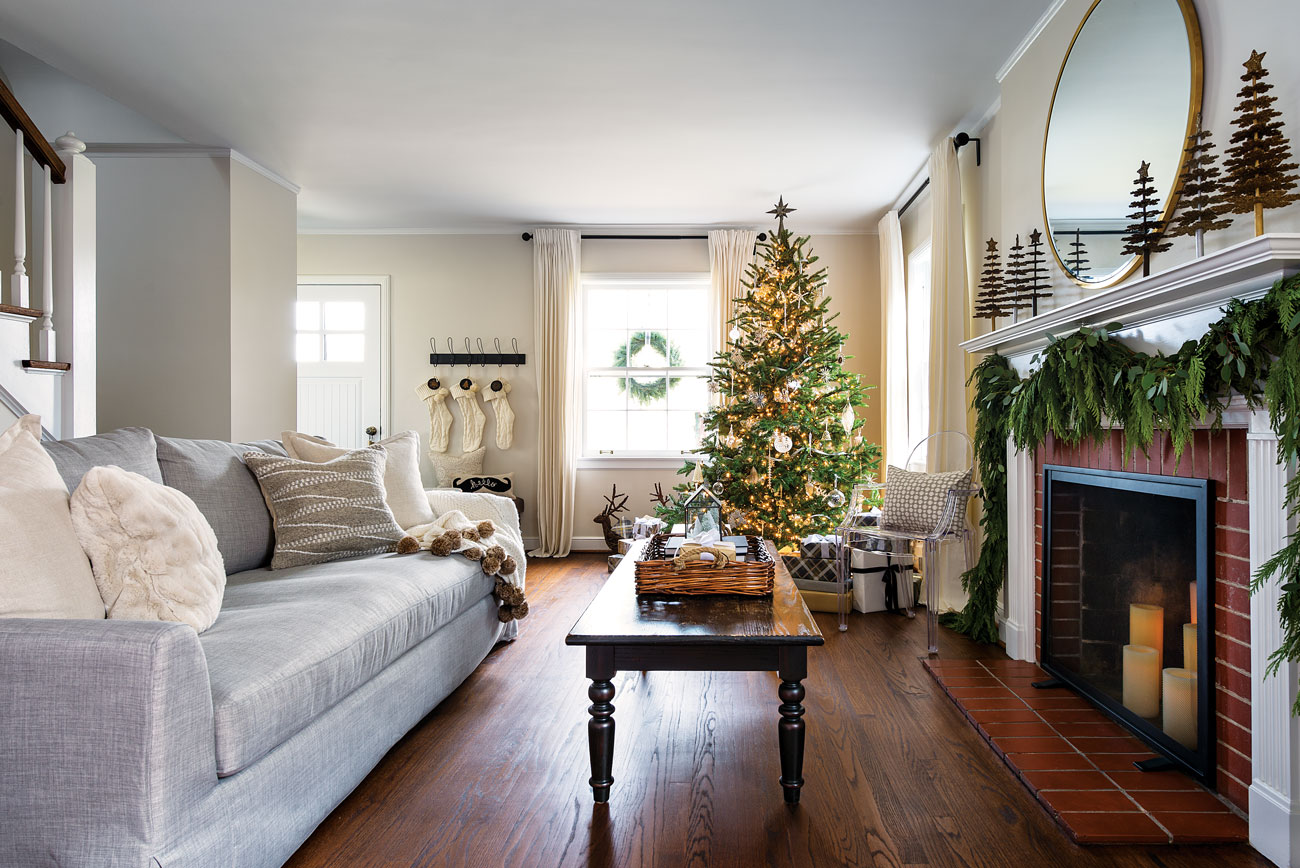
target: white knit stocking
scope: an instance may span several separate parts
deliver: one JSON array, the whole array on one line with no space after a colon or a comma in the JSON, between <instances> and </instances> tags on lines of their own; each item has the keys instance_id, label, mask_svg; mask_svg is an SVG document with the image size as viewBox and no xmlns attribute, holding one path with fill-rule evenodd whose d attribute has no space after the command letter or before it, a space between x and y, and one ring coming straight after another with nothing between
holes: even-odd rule
<instances>
[{"instance_id":1,"label":"white knit stocking","mask_svg":"<svg viewBox=\"0 0 1300 868\"><path fill-rule=\"evenodd\" d=\"M451 393L460 408L463 420L462 439L462 451L469 454L481 446L486 419L478 399L479 386L466 378L453 384L451 388ZM469 388L463 388L462 383L466 384Z\"/></svg>"},{"instance_id":2,"label":"white knit stocking","mask_svg":"<svg viewBox=\"0 0 1300 868\"><path fill-rule=\"evenodd\" d=\"M432 454L446 452L448 448L453 417L446 405L446 399L452 393L435 378L419 385L416 390L417 395L427 403L430 417L430 429L429 450ZM438 383L437 388L431 388L430 383Z\"/></svg>"},{"instance_id":3,"label":"white knit stocking","mask_svg":"<svg viewBox=\"0 0 1300 868\"><path fill-rule=\"evenodd\" d=\"M513 430L515 415L507 399L511 389L509 382L502 377L498 376L492 382L484 393L484 399L491 404L495 414L496 445L498 449L505 450L511 447L513 440Z\"/></svg>"}]
</instances>

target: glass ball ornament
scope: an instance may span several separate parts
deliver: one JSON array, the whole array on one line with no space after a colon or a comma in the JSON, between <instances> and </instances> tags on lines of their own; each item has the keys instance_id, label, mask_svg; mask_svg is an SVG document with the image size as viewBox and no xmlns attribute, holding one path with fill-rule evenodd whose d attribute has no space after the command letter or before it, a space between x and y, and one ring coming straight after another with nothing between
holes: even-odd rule
<instances>
[{"instance_id":1,"label":"glass ball ornament","mask_svg":"<svg viewBox=\"0 0 1300 868\"><path fill-rule=\"evenodd\" d=\"M737 326L733 325L728 334L729 339L736 342L741 336L741 329Z\"/></svg>"},{"instance_id":2,"label":"glass ball ornament","mask_svg":"<svg viewBox=\"0 0 1300 868\"><path fill-rule=\"evenodd\" d=\"M772 444L775 451L782 454L788 453L791 449L793 445L792 438L784 432L780 431L776 431L773 436Z\"/></svg>"},{"instance_id":3,"label":"glass ball ornament","mask_svg":"<svg viewBox=\"0 0 1300 868\"><path fill-rule=\"evenodd\" d=\"M842 490L836 488L829 493L826 498L826 502L832 509L837 509L845 504L846 496Z\"/></svg>"},{"instance_id":4,"label":"glass ball ornament","mask_svg":"<svg viewBox=\"0 0 1300 868\"><path fill-rule=\"evenodd\" d=\"M719 480L712 483L710 487L712 492L716 495L720 497L725 493L725 485Z\"/></svg>"}]
</instances>

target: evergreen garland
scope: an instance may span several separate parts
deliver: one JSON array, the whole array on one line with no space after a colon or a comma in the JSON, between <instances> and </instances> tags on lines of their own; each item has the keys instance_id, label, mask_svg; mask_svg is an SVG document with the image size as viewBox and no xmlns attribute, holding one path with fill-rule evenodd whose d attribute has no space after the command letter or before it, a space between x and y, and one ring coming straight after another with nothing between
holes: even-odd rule
<instances>
[{"instance_id":1,"label":"evergreen garland","mask_svg":"<svg viewBox=\"0 0 1300 868\"><path fill-rule=\"evenodd\" d=\"M978 563L961 577L970 598L964 610L945 623L983 643L997 640L995 613L1007 566L1006 444L1009 437L1021 451L1035 450L1049 435L1073 445L1090 438L1099 443L1113 427L1122 428L1126 460L1136 448L1147 452L1157 430L1167 430L1177 459L1190 443L1195 426L1208 416L1216 429L1233 395L1241 395L1251 408L1266 407L1278 441L1278 463L1295 466L1300 460L1300 274L1278 282L1263 298L1250 301L1232 300L1200 339L1186 342L1174 355L1137 353L1114 338L1118 322L1049 339L1049 345L1030 361L1037 368L1022 381L1003 356L988 355L973 371L976 457L985 494L984 541ZM1282 663L1300 661L1300 535L1298 531L1252 578L1252 592L1271 580L1282 582L1279 611L1284 640L1270 655L1268 673L1275 674ZM1285 492L1288 517L1300 515L1300 476L1296 474ZM1293 711L1300 715L1300 698Z\"/></svg>"}]
</instances>

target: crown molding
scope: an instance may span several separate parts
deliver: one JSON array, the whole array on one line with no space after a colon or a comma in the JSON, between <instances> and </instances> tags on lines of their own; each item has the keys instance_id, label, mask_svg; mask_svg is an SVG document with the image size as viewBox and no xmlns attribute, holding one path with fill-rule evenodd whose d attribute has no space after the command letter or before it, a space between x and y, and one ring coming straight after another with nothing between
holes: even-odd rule
<instances>
[{"instance_id":1,"label":"crown molding","mask_svg":"<svg viewBox=\"0 0 1300 868\"><path fill-rule=\"evenodd\" d=\"M761 232L768 230L764 227L706 226L684 226L609 224L604 225L586 224L579 225L559 224L521 224L517 227L463 227L451 228L405 227L382 228L362 227L298 227L297 234L301 236L334 236L345 235L366 236L517 235L524 231L533 231L540 225L555 228L571 229L583 233L600 234L607 233L652 234L659 232L666 235L689 234L705 234L709 231L719 229L744 228ZM878 234L878 230L867 228L813 228L800 231L796 234L815 236L869 236Z\"/></svg>"},{"instance_id":2,"label":"crown molding","mask_svg":"<svg viewBox=\"0 0 1300 868\"><path fill-rule=\"evenodd\" d=\"M199 145L187 143L140 143L92 142L85 145L85 154L89 157L109 158L113 157L136 158L179 158L201 156L211 156L226 157L297 195L302 188L236 150L227 147Z\"/></svg>"},{"instance_id":3,"label":"crown molding","mask_svg":"<svg viewBox=\"0 0 1300 868\"><path fill-rule=\"evenodd\" d=\"M1067 0L1053 0L1052 4L1044 13L1030 30L996 73L996 81L1000 84L1065 4Z\"/></svg>"}]
</instances>

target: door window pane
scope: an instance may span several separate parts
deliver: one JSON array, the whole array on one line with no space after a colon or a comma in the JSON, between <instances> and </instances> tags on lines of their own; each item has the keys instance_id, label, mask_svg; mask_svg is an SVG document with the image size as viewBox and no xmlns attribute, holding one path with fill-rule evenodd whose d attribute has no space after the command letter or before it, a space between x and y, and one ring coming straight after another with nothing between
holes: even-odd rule
<instances>
[{"instance_id":1,"label":"door window pane","mask_svg":"<svg viewBox=\"0 0 1300 868\"><path fill-rule=\"evenodd\" d=\"M320 303L312 301L298 301L296 305L296 326L299 331L319 331L321 327Z\"/></svg>"},{"instance_id":2,"label":"door window pane","mask_svg":"<svg viewBox=\"0 0 1300 868\"><path fill-rule=\"evenodd\" d=\"M365 358L365 334L325 334L325 361L334 362L363 362Z\"/></svg>"},{"instance_id":3,"label":"door window pane","mask_svg":"<svg viewBox=\"0 0 1300 868\"><path fill-rule=\"evenodd\" d=\"M324 303L324 325L326 330L333 331L351 331L365 329L365 303L355 301L331 301Z\"/></svg>"},{"instance_id":4,"label":"door window pane","mask_svg":"<svg viewBox=\"0 0 1300 868\"><path fill-rule=\"evenodd\" d=\"M321 334L313 332L296 334L296 362L321 362Z\"/></svg>"}]
</instances>

